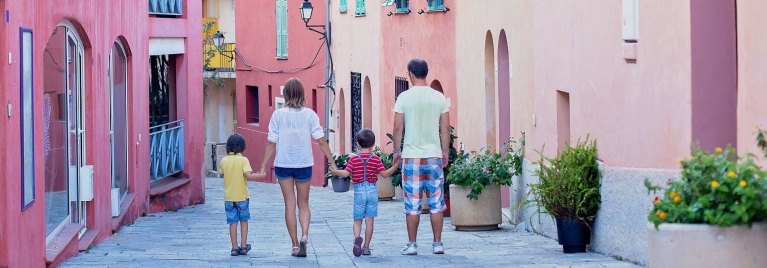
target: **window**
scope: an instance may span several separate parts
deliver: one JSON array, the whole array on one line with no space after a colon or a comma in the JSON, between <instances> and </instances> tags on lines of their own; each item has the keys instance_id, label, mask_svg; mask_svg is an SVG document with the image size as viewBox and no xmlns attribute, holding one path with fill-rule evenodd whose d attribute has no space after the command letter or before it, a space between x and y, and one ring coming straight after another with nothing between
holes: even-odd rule
<instances>
[{"instance_id":1,"label":"window","mask_svg":"<svg viewBox=\"0 0 767 268\"><path fill-rule=\"evenodd\" d=\"M259 124L259 115L260 113L258 87L254 86L246 86L247 90L246 103L247 110L246 114L248 118L248 123L252 123Z\"/></svg>"},{"instance_id":2,"label":"window","mask_svg":"<svg viewBox=\"0 0 767 268\"><path fill-rule=\"evenodd\" d=\"M409 83L406 78L402 77L395 77L395 101L402 92L406 91L409 87Z\"/></svg>"},{"instance_id":3,"label":"window","mask_svg":"<svg viewBox=\"0 0 767 268\"><path fill-rule=\"evenodd\" d=\"M365 5L365 0L356 0L356 6L355 15L359 16L363 16L366 14Z\"/></svg>"},{"instance_id":4,"label":"window","mask_svg":"<svg viewBox=\"0 0 767 268\"><path fill-rule=\"evenodd\" d=\"M340 0L340 6L339 11L342 13L346 13L348 9L347 6L347 0Z\"/></svg>"},{"instance_id":5,"label":"window","mask_svg":"<svg viewBox=\"0 0 767 268\"><path fill-rule=\"evenodd\" d=\"M288 55L288 23L287 25L288 15L287 0L277 0L276 7L276 33L277 37L276 48L276 57L279 59L287 59Z\"/></svg>"},{"instance_id":6,"label":"window","mask_svg":"<svg viewBox=\"0 0 767 268\"><path fill-rule=\"evenodd\" d=\"M405 12L409 11L409 0L393 0L395 1L396 9L397 12Z\"/></svg>"},{"instance_id":7,"label":"window","mask_svg":"<svg viewBox=\"0 0 767 268\"><path fill-rule=\"evenodd\" d=\"M110 134L112 158L112 189L116 189L120 200L126 196L129 190L128 179L129 161L128 152L129 144L128 139L129 119L127 85L127 57L123 44L119 41L114 41L110 57L110 64L109 75L111 87L111 125Z\"/></svg>"},{"instance_id":8,"label":"window","mask_svg":"<svg viewBox=\"0 0 767 268\"><path fill-rule=\"evenodd\" d=\"M35 176L34 171L34 143L33 92L33 68L32 64L33 58L33 37L31 29L20 28L21 63L20 70L21 81L20 85L21 121L21 160L22 181L21 185L22 189L22 210L24 210L33 204L35 199L34 190L35 186L34 181Z\"/></svg>"},{"instance_id":9,"label":"window","mask_svg":"<svg viewBox=\"0 0 767 268\"><path fill-rule=\"evenodd\" d=\"M273 105L272 89L272 85L268 85L268 100L269 104L268 102L269 107L272 107Z\"/></svg>"},{"instance_id":10,"label":"window","mask_svg":"<svg viewBox=\"0 0 767 268\"><path fill-rule=\"evenodd\" d=\"M638 23L639 15L638 10L639 6L638 4L639 0L622 0L622 38L625 42L629 43L633 43L638 41Z\"/></svg>"},{"instance_id":11,"label":"window","mask_svg":"<svg viewBox=\"0 0 767 268\"><path fill-rule=\"evenodd\" d=\"M445 9L444 4L444 0L427 0L428 4L428 10L433 11L440 11Z\"/></svg>"},{"instance_id":12,"label":"window","mask_svg":"<svg viewBox=\"0 0 767 268\"><path fill-rule=\"evenodd\" d=\"M315 112L315 114L318 110L317 109L317 91L316 89L312 89L312 108Z\"/></svg>"}]
</instances>

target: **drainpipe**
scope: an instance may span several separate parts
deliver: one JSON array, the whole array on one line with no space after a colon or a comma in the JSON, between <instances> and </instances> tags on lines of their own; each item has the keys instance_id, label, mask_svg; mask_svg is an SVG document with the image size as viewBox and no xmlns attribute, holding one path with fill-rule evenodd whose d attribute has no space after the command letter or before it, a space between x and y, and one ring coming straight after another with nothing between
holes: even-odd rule
<instances>
[{"instance_id":1,"label":"drainpipe","mask_svg":"<svg viewBox=\"0 0 767 268\"><path fill-rule=\"evenodd\" d=\"M325 64L325 78L326 84L324 88L325 106L325 137L329 145L329 125L330 113L332 109L330 106L330 94L329 90L333 87L328 87L327 85L333 86L335 81L330 81L331 77L330 54L330 36L331 34L329 21L330 11L329 0L325 0L325 29L326 35L325 40L327 43L326 47ZM325 179L323 187L328 187L328 179ZM326 173L330 171L328 169L326 166ZM326 163L328 160L326 158Z\"/></svg>"}]
</instances>

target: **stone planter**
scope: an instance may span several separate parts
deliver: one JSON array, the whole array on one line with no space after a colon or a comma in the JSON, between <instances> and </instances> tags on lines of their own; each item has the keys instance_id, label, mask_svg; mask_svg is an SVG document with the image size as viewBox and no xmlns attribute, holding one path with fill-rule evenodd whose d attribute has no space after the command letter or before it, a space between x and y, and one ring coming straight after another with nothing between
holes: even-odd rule
<instances>
[{"instance_id":1,"label":"stone planter","mask_svg":"<svg viewBox=\"0 0 767 268\"><path fill-rule=\"evenodd\" d=\"M401 187L397 186L395 188L395 197L393 198L401 200L403 199L403 191Z\"/></svg>"},{"instance_id":2,"label":"stone planter","mask_svg":"<svg viewBox=\"0 0 767 268\"><path fill-rule=\"evenodd\" d=\"M471 188L452 185L450 185L451 209L451 223L460 231L485 231L498 229L502 221L501 202L501 190L499 185L490 185L485 187L480 194L477 200L471 200L466 197L470 192Z\"/></svg>"},{"instance_id":3,"label":"stone planter","mask_svg":"<svg viewBox=\"0 0 767 268\"><path fill-rule=\"evenodd\" d=\"M379 175L376 176L378 176L378 180L376 183L378 191L378 199L381 200L385 200L387 201L392 200L395 195L395 188L392 184L392 178L390 177L383 177Z\"/></svg>"},{"instance_id":4,"label":"stone planter","mask_svg":"<svg viewBox=\"0 0 767 268\"><path fill-rule=\"evenodd\" d=\"M348 178L333 177L331 179L333 190L336 192L345 192L349 191L351 183L351 178L346 177Z\"/></svg>"},{"instance_id":5,"label":"stone planter","mask_svg":"<svg viewBox=\"0 0 767 268\"><path fill-rule=\"evenodd\" d=\"M657 231L652 223L647 224L648 253L648 267L736 267L749 268L764 267L767 262L767 223L762 223L754 223L751 229L746 225L727 227L721 227L703 224L661 224Z\"/></svg>"}]
</instances>

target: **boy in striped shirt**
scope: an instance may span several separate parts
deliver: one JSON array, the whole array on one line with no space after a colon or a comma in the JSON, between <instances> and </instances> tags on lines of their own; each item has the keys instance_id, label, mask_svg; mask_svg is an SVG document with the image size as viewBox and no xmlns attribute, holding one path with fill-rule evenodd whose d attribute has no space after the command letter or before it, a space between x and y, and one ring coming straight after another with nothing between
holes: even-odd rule
<instances>
[{"instance_id":1,"label":"boy in striped shirt","mask_svg":"<svg viewBox=\"0 0 767 268\"><path fill-rule=\"evenodd\" d=\"M372 236L374 219L378 213L378 192L376 184L379 174L383 177L390 177L399 167L399 163L393 163L392 167L386 170L380 158L373 153L373 148L375 144L375 135L370 129L363 129L357 133L356 138L358 144L361 149L358 155L351 154L349 158L345 170L332 169L331 173L336 176L343 177L347 177L351 175L354 186L354 209L353 216L354 220L353 231L355 237L353 251L354 255L358 257L361 255L370 255L371 253L369 246ZM360 236L363 218L365 220L366 226L364 244L362 246L363 240Z\"/></svg>"}]
</instances>

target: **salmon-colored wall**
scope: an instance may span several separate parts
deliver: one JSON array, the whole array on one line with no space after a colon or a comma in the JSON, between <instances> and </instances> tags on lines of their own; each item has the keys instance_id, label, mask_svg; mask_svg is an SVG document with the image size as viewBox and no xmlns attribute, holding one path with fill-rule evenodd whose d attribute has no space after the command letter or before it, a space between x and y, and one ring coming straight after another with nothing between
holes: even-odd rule
<instances>
[{"instance_id":1,"label":"salmon-colored wall","mask_svg":"<svg viewBox=\"0 0 767 268\"><path fill-rule=\"evenodd\" d=\"M767 58L767 34L761 25L767 25L767 2L761 1L737 1L737 65L738 69L737 114L737 147L740 154L753 153L760 156L764 155L756 145L754 133L757 125L763 129L767 127L767 105L764 105L764 101L767 97L766 85L767 87L767 68L764 67L764 63ZM762 157L761 163L764 167L767 161Z\"/></svg>"},{"instance_id":2,"label":"salmon-colored wall","mask_svg":"<svg viewBox=\"0 0 767 268\"><path fill-rule=\"evenodd\" d=\"M496 45L500 31L504 29L508 38L511 66L511 123L513 136L524 130L527 135L526 157L537 160L533 150L539 150L546 144L545 153L552 156L557 145L556 104L556 91L569 92L571 121L571 142L590 134L598 140L599 156L609 166L636 167L677 168L677 158L688 155L691 137L690 118L690 12L689 3L654 0L642 1L639 23L640 35L637 64L629 64L622 58L621 19L621 1L586 1L546 1L524 2L491 1L459 4L458 31L458 47L457 60L462 69L459 82L461 106L470 106L482 103L485 97L479 89L484 83L483 49L486 31L491 30ZM467 129L484 129L483 122L472 118L484 118L483 110L463 111L459 120L469 125ZM467 144L467 150L481 147L485 142L480 133L466 133L460 138ZM477 17L488 10L510 10L515 15Z\"/></svg>"},{"instance_id":3,"label":"salmon-colored wall","mask_svg":"<svg viewBox=\"0 0 767 268\"><path fill-rule=\"evenodd\" d=\"M0 230L0 267L39 267L45 265L46 248L45 215L45 172L43 154L42 106L45 88L44 69L44 50L55 27L64 20L71 22L84 46L86 129L86 165L94 165L94 200L87 203L87 229L99 231L96 242L103 240L112 233L111 200L111 166L109 140L110 120L108 67L112 44L120 37L128 53L129 151L130 160L129 181L130 189L136 196L129 209L120 213L126 214L124 222L132 221L146 211L149 185L148 84L148 29L155 35L174 35L188 28L200 33L201 5L194 1L184 1L184 17L180 19L149 19L147 2L129 0L95 1L37 1L5 0L3 11L9 10L10 22L2 24L0 51L4 55L13 54L13 63L2 65L0 87L14 109L12 117L2 116L6 140L20 140L19 67L19 27L33 28L34 54L35 181L35 203L25 210L21 211L20 179L3 180L0 197L0 214L3 220ZM204 199L202 183L202 110L196 109L202 105L201 77L202 60L200 56L187 60L186 74L179 74L178 80L185 80L183 101L178 107L188 107L179 112L180 117L186 119L186 163L185 172L192 180L189 199L196 204ZM20 143L3 143L0 163L3 178L20 178ZM201 55L201 37L187 37L186 54ZM76 253L76 247L68 247L62 255L70 256ZM165 28L158 26L165 23L185 26ZM54 97L54 108L59 106Z\"/></svg>"},{"instance_id":4,"label":"salmon-colored wall","mask_svg":"<svg viewBox=\"0 0 767 268\"><path fill-rule=\"evenodd\" d=\"M258 16L239 15L235 17L236 31L238 38L238 50L243 56L243 60L237 59L236 105L237 109L237 132L243 135L246 141L247 148L243 155L247 157L254 169L259 169L263 158L264 148L267 142L268 123L276 106L274 97L281 97L280 88L289 78L298 77L304 85L307 107L312 109L312 88L317 90L317 113L320 119L320 124L325 128L324 113L324 89L320 87L325 81L324 77L325 47L319 39L321 35L306 29L298 8L303 1L299 0L288 0L288 59L282 60L276 59L276 19L275 15L276 1L235 1L235 10L261 10ZM246 102L247 86L258 86L259 93L260 123L254 124L246 117L248 108L253 107ZM316 143L313 147L314 163L312 185L319 186L324 185L325 159ZM310 25L324 25L325 11L322 4L314 3L313 17ZM286 72L270 73L246 66L244 62L271 71L285 70L302 67L309 68ZM275 183L272 170L273 157L268 163L267 179ZM272 107L269 106L268 85L272 85ZM309 67L318 50L320 51L313 65Z\"/></svg>"},{"instance_id":5,"label":"salmon-colored wall","mask_svg":"<svg viewBox=\"0 0 767 268\"><path fill-rule=\"evenodd\" d=\"M458 111L458 102L456 80L457 74L456 47L456 17L459 11L453 8L456 1L448 0L443 4L452 10L448 12L429 12L422 14L417 14L421 10L428 10L427 1L409 1L411 14L395 14L387 17L389 11L395 12L396 6L380 7L376 5L372 8L381 9L380 18L382 22L381 31L380 68L380 99L378 109L380 109L379 120L382 139L381 144L385 144L388 140L383 134L392 132L394 115L393 110L395 99L395 76L407 78L407 63L414 58L422 58L427 62L429 69L426 83L431 84L434 80L438 80L442 87L445 97L450 99L450 124L455 127L459 137L470 132L470 129L464 128L459 124L458 114L464 110ZM412 81L408 81L411 87Z\"/></svg>"}]
</instances>

